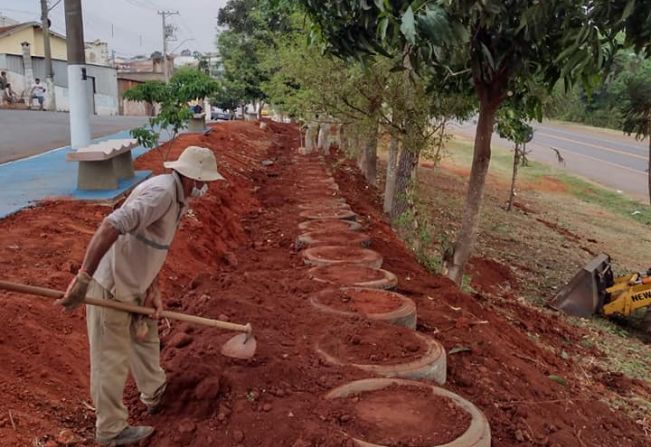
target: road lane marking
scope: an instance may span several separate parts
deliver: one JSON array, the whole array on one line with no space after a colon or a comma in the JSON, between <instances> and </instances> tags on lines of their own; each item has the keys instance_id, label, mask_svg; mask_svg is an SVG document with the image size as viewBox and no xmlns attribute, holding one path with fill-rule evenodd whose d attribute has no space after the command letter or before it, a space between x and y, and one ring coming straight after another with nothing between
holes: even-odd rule
<instances>
[{"instance_id":1,"label":"road lane marking","mask_svg":"<svg viewBox=\"0 0 651 447\"><path fill-rule=\"evenodd\" d=\"M585 158L590 159L599 163L601 163L625 170L633 173L640 174L647 176L647 172L638 170L625 166L603 160L598 158L583 154L575 152L569 149L565 149L572 155ZM538 146L544 148L545 146L538 143L534 143ZM578 174L581 175L586 175L584 174Z\"/></svg>"},{"instance_id":2,"label":"road lane marking","mask_svg":"<svg viewBox=\"0 0 651 447\"><path fill-rule=\"evenodd\" d=\"M533 135L541 135L556 139L581 145L586 146L593 147L598 149L607 151L643 160L648 161L647 157L642 156L628 152L618 150L609 148L604 146L587 143L575 140L569 138L561 137L543 132L538 131Z\"/></svg>"}]
</instances>

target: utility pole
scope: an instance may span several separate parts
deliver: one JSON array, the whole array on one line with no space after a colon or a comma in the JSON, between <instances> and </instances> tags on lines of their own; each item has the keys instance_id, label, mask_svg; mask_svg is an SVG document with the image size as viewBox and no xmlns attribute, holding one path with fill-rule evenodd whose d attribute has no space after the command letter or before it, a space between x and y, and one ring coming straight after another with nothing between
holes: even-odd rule
<instances>
[{"instance_id":1,"label":"utility pole","mask_svg":"<svg viewBox=\"0 0 651 447\"><path fill-rule=\"evenodd\" d=\"M64 0L67 42L68 76L69 105L70 109L70 125L71 145L74 150L87 146L90 142L91 137L90 132L89 105L87 85L87 76L85 64L85 54L81 0Z\"/></svg>"},{"instance_id":2,"label":"utility pole","mask_svg":"<svg viewBox=\"0 0 651 447\"><path fill-rule=\"evenodd\" d=\"M180 13L177 11L158 11L158 13L162 18L163 49L163 68L164 80L168 82L170 75L169 64L167 54L167 42L169 38L173 36L174 31L174 27L166 23L167 16L173 15L177 15Z\"/></svg>"},{"instance_id":3,"label":"utility pole","mask_svg":"<svg viewBox=\"0 0 651 447\"><path fill-rule=\"evenodd\" d=\"M48 109L52 111L56 111L56 106L55 89L53 76L54 76L52 63L51 52L49 28L49 17L48 19L49 8L47 0L40 0L41 6L41 19L44 42L45 70L46 76L45 82L47 91L47 99Z\"/></svg>"}]
</instances>

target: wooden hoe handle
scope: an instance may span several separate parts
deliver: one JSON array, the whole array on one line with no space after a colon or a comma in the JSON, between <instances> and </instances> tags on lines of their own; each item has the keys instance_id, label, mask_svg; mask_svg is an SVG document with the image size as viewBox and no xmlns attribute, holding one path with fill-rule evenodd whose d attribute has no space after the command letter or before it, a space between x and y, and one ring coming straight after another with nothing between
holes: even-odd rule
<instances>
[{"instance_id":1,"label":"wooden hoe handle","mask_svg":"<svg viewBox=\"0 0 651 447\"><path fill-rule=\"evenodd\" d=\"M245 325L238 324L170 311L162 311L160 315L166 318L193 323L233 331L251 334L252 330L250 323ZM155 309L111 300L105 300L86 297L83 302L86 304L108 308L143 315L150 316L155 313ZM64 293L57 290L27 285L0 280L0 289L58 299L63 298Z\"/></svg>"}]
</instances>

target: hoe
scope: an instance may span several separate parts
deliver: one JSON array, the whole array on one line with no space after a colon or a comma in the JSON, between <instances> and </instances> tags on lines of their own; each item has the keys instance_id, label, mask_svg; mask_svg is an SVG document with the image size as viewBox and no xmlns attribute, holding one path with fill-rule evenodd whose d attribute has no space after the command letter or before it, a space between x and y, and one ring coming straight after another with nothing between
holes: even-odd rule
<instances>
[{"instance_id":1,"label":"hoe","mask_svg":"<svg viewBox=\"0 0 651 447\"><path fill-rule=\"evenodd\" d=\"M222 346L221 353L228 357L239 359L248 359L254 356L257 344L252 334L252 328L250 324L243 325L170 311L162 311L161 317L193 323L242 333L231 338ZM155 314L155 309L116 301L96 299L86 297L83 302L86 304L114 309L131 313L149 316ZM0 289L51 298L62 298L64 293L56 290L20 284L0 280Z\"/></svg>"}]
</instances>

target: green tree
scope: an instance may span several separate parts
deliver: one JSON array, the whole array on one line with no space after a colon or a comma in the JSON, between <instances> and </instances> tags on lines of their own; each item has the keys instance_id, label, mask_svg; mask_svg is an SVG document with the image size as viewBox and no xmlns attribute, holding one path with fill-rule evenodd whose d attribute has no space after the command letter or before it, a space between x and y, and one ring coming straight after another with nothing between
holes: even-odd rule
<instances>
[{"instance_id":1,"label":"green tree","mask_svg":"<svg viewBox=\"0 0 651 447\"><path fill-rule=\"evenodd\" d=\"M649 195L651 204L651 63L646 65L646 69L634 74L624 81L624 88L622 93L620 106L622 118L622 128L626 134L634 134L638 140L649 139L648 185Z\"/></svg>"},{"instance_id":2,"label":"green tree","mask_svg":"<svg viewBox=\"0 0 651 447\"><path fill-rule=\"evenodd\" d=\"M145 102L147 105L147 113L151 116L155 114L155 104L162 102L167 94L167 87L165 83L161 81L147 81L125 91L123 96L126 100Z\"/></svg>"},{"instance_id":3,"label":"green tree","mask_svg":"<svg viewBox=\"0 0 651 447\"><path fill-rule=\"evenodd\" d=\"M527 123L522 113L518 113L518 110L513 108L503 108L498 115L496 129L500 137L507 139L514 144L514 152L512 174L512 178L507 206L507 211L511 211L514 202L518 169L521 165L525 166L527 161L526 156L527 155L526 144L532 140L534 132L533 127Z\"/></svg>"},{"instance_id":4,"label":"green tree","mask_svg":"<svg viewBox=\"0 0 651 447\"><path fill-rule=\"evenodd\" d=\"M473 159L463 219L453 253L447 264L448 276L460 285L465 265L471 254L479 218L486 176L491 158L491 137L498 109L507 97L514 95L527 98L525 112L528 116L540 119L542 114L541 103L531 96L532 86L538 84L551 88L561 78L569 85L580 79L587 85L594 84L616 45L613 37L611 20L605 21L592 0L464 0L408 1L295 0L303 6L316 26L314 32L332 52L343 57L363 57L368 54L405 54L416 71L428 70L435 73L444 90L462 92L474 91L479 104L479 112Z\"/></svg>"},{"instance_id":5,"label":"green tree","mask_svg":"<svg viewBox=\"0 0 651 447\"><path fill-rule=\"evenodd\" d=\"M124 95L127 99L159 104L160 108L158 115L150 117L146 125L130 130L131 135L137 139L138 143L148 148L158 147L161 131L167 131L170 142L175 139L179 132L186 127L193 114L189 107L189 102L203 99L212 95L218 88L218 83L200 70L189 68L183 68L176 71L168 83L154 82L147 82L127 90ZM164 161L168 159L171 143L165 152L161 152Z\"/></svg>"}]
</instances>

